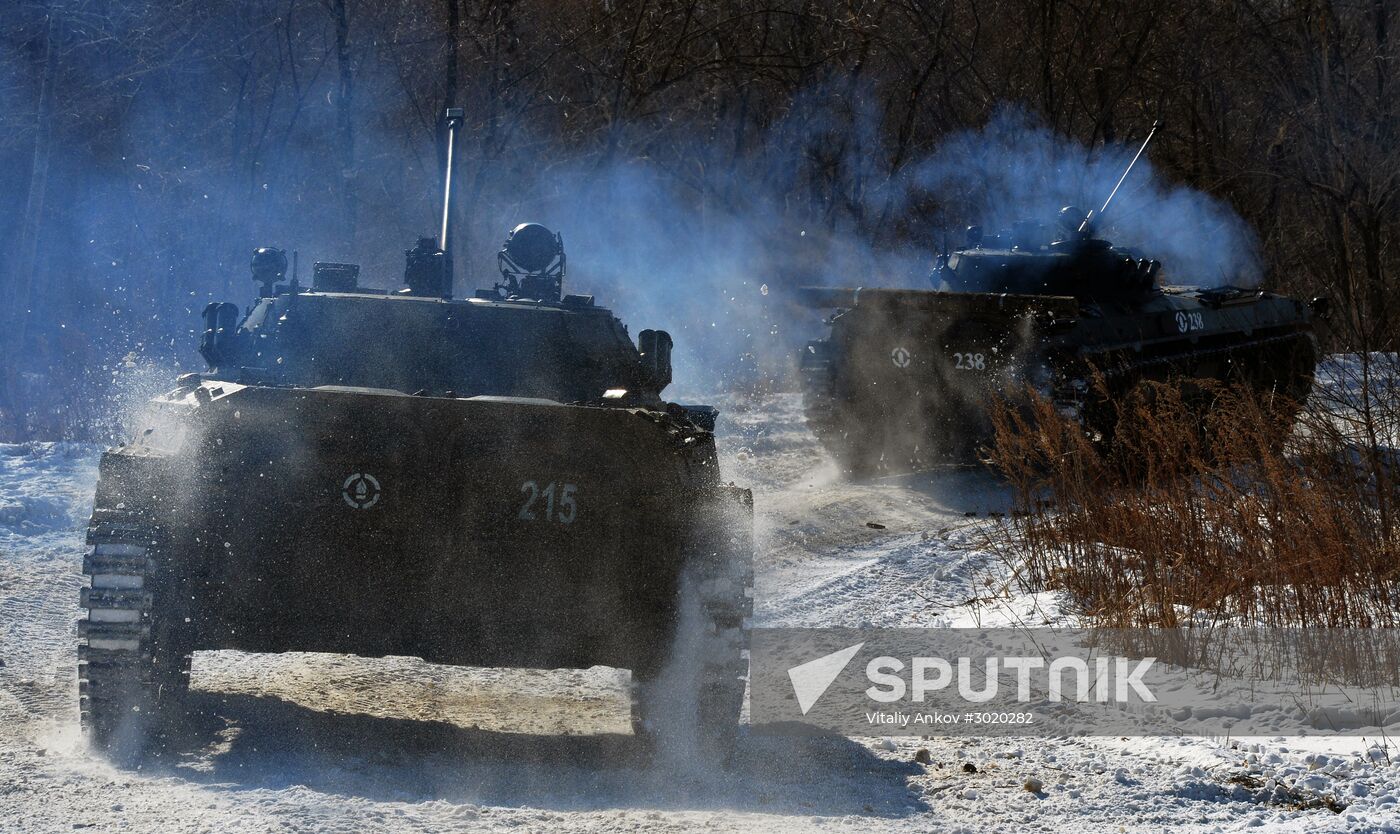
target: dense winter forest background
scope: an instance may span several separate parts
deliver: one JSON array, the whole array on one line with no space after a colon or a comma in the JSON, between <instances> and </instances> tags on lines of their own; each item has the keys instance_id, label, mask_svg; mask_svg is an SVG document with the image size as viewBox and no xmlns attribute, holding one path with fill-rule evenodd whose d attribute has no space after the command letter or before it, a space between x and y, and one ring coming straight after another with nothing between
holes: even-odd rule
<instances>
[{"instance_id":1,"label":"dense winter forest background","mask_svg":"<svg viewBox=\"0 0 1400 834\"><path fill-rule=\"evenodd\" d=\"M572 286L616 308L633 327L670 327L691 373L722 374L697 385L782 383L785 358L803 326L786 290L800 283L914 283L966 223L1071 198L1094 205L1155 118L1167 123L1150 154L1153 168L1125 200L1118 232L1145 246L1156 223L1185 263L1194 255L1219 273L1199 281L1253 280L1300 296L1331 295L1336 311L1328 339L1350 349L1394 349L1400 336L1395 279L1400 262L1400 93L1394 28L1400 7L1387 0L537 0L7 0L0 46L0 438L102 435L113 401L197 364L198 311L211 299L249 300L248 257L255 245L297 249L304 277L315 260L361 262L368 284L398 285L404 249L432 229L442 152L436 117L450 104L468 112L460 156L457 293L491 283L498 245L514 223L537 219L564 232Z\"/></svg>"}]
</instances>

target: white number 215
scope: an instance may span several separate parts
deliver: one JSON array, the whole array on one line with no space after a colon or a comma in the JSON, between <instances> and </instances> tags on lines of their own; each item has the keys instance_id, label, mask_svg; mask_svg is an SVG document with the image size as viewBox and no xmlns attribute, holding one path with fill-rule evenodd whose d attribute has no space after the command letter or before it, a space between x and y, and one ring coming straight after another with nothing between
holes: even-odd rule
<instances>
[{"instance_id":1,"label":"white number 215","mask_svg":"<svg viewBox=\"0 0 1400 834\"><path fill-rule=\"evenodd\" d=\"M575 484L550 482L542 488L535 481L531 480L523 483L519 491L527 496L518 513L518 519L529 521L543 520L564 524L570 524L575 520L577 513L577 506L575 498L577 488ZM543 499L544 504L542 520L536 511L536 506Z\"/></svg>"}]
</instances>

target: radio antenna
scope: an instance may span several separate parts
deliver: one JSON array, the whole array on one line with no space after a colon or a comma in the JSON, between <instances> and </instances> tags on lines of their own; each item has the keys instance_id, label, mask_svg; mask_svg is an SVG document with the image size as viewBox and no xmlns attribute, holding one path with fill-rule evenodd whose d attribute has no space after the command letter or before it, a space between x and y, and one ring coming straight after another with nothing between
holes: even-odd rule
<instances>
[{"instance_id":1,"label":"radio antenna","mask_svg":"<svg viewBox=\"0 0 1400 834\"><path fill-rule=\"evenodd\" d=\"M1087 233L1090 227L1091 222L1096 216L1102 217L1132 170L1158 131L1165 123L1161 120L1156 120L1143 143L1118 180L1097 214L1091 209L1078 228L1078 233Z\"/></svg>"}]
</instances>

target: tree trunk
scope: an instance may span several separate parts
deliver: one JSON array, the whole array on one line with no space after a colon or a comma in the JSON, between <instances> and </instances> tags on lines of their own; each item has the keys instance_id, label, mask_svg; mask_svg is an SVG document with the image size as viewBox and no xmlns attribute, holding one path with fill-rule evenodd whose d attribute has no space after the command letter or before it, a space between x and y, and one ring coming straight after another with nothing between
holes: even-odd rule
<instances>
[{"instance_id":1,"label":"tree trunk","mask_svg":"<svg viewBox=\"0 0 1400 834\"><path fill-rule=\"evenodd\" d=\"M43 285L39 278L39 246L44 232L45 208L52 141L52 117L55 81L58 65L56 12L50 7L45 27L44 62L35 119L35 135L27 197L12 264L12 283L9 288L6 307L8 321L3 338L4 359L0 361L0 432L5 429L4 422L7 415L16 422L16 427L22 425L20 411L26 405L16 401L17 383L25 351L36 293L42 301Z\"/></svg>"},{"instance_id":2,"label":"tree trunk","mask_svg":"<svg viewBox=\"0 0 1400 834\"><path fill-rule=\"evenodd\" d=\"M353 253L356 236L357 206L353 109L354 77L349 44L349 23L348 0L331 0L331 10L334 18L338 81L336 123L340 146L343 226L347 245Z\"/></svg>"}]
</instances>

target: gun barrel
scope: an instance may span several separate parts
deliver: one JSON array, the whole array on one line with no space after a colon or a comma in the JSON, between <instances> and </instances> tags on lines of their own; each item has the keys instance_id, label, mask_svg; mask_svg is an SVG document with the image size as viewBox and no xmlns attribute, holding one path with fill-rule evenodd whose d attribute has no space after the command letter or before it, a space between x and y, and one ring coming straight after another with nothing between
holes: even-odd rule
<instances>
[{"instance_id":1,"label":"gun barrel","mask_svg":"<svg viewBox=\"0 0 1400 834\"><path fill-rule=\"evenodd\" d=\"M1104 214L1132 170L1145 151L1157 132L1165 123L1161 120L1155 121L1143 143L1122 174L1097 214L1091 209L1077 230L1082 233L1087 231L1091 221L1096 215L1100 217Z\"/></svg>"}]
</instances>

